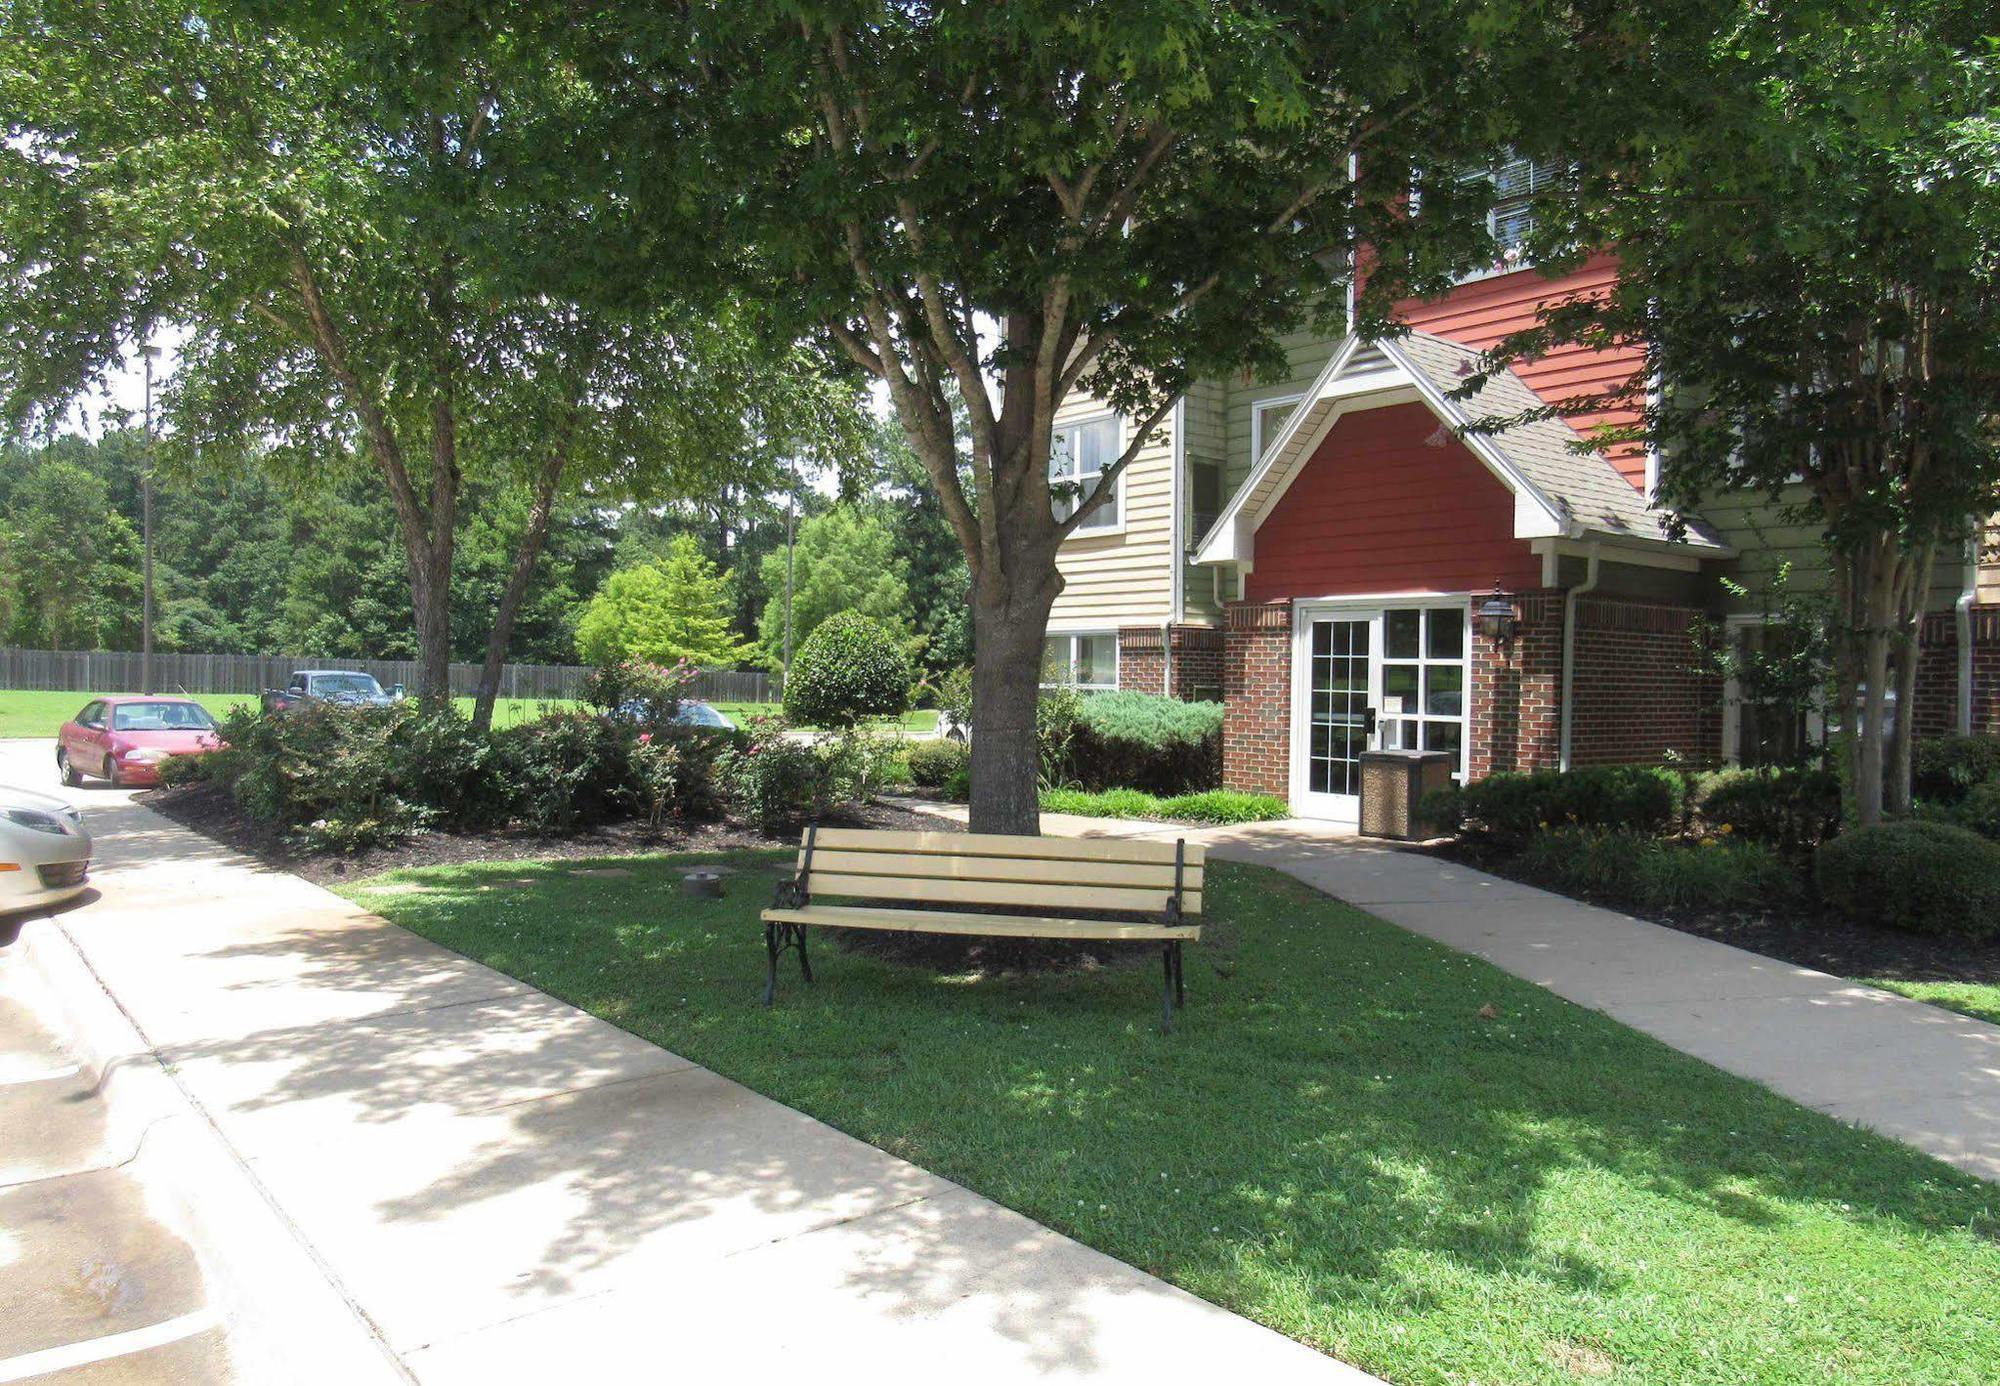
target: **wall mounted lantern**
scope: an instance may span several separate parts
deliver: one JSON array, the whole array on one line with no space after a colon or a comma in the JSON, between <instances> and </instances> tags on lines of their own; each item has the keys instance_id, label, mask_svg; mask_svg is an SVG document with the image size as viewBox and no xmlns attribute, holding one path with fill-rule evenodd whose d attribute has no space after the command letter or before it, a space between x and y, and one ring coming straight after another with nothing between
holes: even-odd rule
<instances>
[{"instance_id":1,"label":"wall mounted lantern","mask_svg":"<svg viewBox=\"0 0 2000 1386\"><path fill-rule=\"evenodd\" d=\"M1478 610L1477 619L1479 628L1486 637L1503 646L1510 644L1516 633L1518 620L1514 604L1497 583L1493 593Z\"/></svg>"}]
</instances>

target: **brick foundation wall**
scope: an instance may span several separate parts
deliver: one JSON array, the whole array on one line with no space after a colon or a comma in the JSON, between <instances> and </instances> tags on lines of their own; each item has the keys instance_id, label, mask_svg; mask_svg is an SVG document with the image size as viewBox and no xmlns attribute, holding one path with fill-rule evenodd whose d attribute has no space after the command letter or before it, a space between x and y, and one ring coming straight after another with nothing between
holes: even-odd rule
<instances>
[{"instance_id":1,"label":"brick foundation wall","mask_svg":"<svg viewBox=\"0 0 2000 1386\"><path fill-rule=\"evenodd\" d=\"M1170 665L1160 626L1128 626L1119 628L1119 689L1191 699L1203 696L1219 699L1223 683L1223 631L1211 626L1177 625L1169 629L1172 659ZM1171 687L1167 687L1169 666L1171 670Z\"/></svg>"},{"instance_id":2,"label":"brick foundation wall","mask_svg":"<svg viewBox=\"0 0 2000 1386\"><path fill-rule=\"evenodd\" d=\"M1223 735L1223 779L1225 788L1288 797L1290 781L1290 731L1292 616L1289 600L1271 603L1232 603L1227 606L1221 654L1222 684L1226 706Z\"/></svg>"},{"instance_id":3,"label":"brick foundation wall","mask_svg":"<svg viewBox=\"0 0 2000 1386\"><path fill-rule=\"evenodd\" d=\"M1915 731L1918 736L1935 736L1955 733L1958 727L1958 636L1955 612L1942 612L1928 615L1921 629L1915 707ZM1973 654L1972 731L1981 735L2000 735L2000 605L1974 606L1971 615Z\"/></svg>"}]
</instances>

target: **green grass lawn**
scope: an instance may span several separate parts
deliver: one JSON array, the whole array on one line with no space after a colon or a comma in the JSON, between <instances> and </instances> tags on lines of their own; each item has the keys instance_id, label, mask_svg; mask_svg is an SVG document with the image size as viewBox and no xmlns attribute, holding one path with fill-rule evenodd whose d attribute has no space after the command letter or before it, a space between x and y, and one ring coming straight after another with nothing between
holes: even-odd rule
<instances>
[{"instance_id":1,"label":"green grass lawn","mask_svg":"<svg viewBox=\"0 0 2000 1386\"><path fill-rule=\"evenodd\" d=\"M1943 981L1910 981L1897 979L1865 978L1864 983L1995 1024L2000 1024L2000 985Z\"/></svg>"},{"instance_id":2,"label":"green grass lawn","mask_svg":"<svg viewBox=\"0 0 2000 1386\"><path fill-rule=\"evenodd\" d=\"M108 694L8 690L0 691L0 738L31 737L53 737L62 723L75 715L92 698ZM565 703L552 704L532 699L500 699L495 708L495 725L506 725L536 717L544 706L569 706ZM201 694L195 698L219 718L234 706L255 706L259 699L254 695L228 694ZM470 698L454 699L460 710L469 715L474 702Z\"/></svg>"},{"instance_id":3,"label":"green grass lawn","mask_svg":"<svg viewBox=\"0 0 2000 1386\"><path fill-rule=\"evenodd\" d=\"M946 977L815 944L816 987L784 975L774 1011L756 1006L764 958L757 921L782 853L727 857L741 870L724 901L689 899L674 887L690 857L626 861L631 877L579 877L575 861L405 870L346 890L388 917L1207 1298L1396 1382L1977 1382L2000 1373L2000 1189L1737 1080L1482 963L1408 934L1270 871L1225 863L1211 867L1208 932L1187 956L1189 1004L1171 1038L1157 1034L1158 963L1051 976Z\"/></svg>"},{"instance_id":4,"label":"green grass lawn","mask_svg":"<svg viewBox=\"0 0 2000 1386\"><path fill-rule=\"evenodd\" d=\"M761 716L779 716L782 710L778 703L716 702L709 704L740 726L744 726L750 718ZM936 730L938 712L934 709L916 709L905 713L899 722L905 731L927 733Z\"/></svg>"}]
</instances>

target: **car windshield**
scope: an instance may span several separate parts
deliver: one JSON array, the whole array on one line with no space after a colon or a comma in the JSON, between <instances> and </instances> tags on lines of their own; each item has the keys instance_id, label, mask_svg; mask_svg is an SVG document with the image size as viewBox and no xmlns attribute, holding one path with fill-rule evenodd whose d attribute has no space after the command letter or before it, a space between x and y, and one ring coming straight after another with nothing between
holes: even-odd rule
<instances>
[{"instance_id":1,"label":"car windshield","mask_svg":"<svg viewBox=\"0 0 2000 1386\"><path fill-rule=\"evenodd\" d=\"M381 696L381 688L373 676L365 673L339 673L314 676L313 690L323 695L332 694L350 694L368 696Z\"/></svg>"},{"instance_id":2,"label":"car windshield","mask_svg":"<svg viewBox=\"0 0 2000 1386\"><path fill-rule=\"evenodd\" d=\"M683 704L679 711L676 720L684 725L712 727L726 727L730 725L722 715L709 705L697 702Z\"/></svg>"},{"instance_id":3,"label":"car windshield","mask_svg":"<svg viewBox=\"0 0 2000 1386\"><path fill-rule=\"evenodd\" d=\"M211 730L216 726L209 713L197 704L181 702L137 702L117 704L113 710L113 729L123 731L190 730Z\"/></svg>"}]
</instances>

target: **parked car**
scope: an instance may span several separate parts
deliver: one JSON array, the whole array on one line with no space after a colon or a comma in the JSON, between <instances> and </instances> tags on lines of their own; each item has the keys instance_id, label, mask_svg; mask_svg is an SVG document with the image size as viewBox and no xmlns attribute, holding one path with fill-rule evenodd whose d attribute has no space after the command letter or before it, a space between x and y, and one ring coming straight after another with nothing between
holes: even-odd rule
<instances>
[{"instance_id":1,"label":"parked car","mask_svg":"<svg viewBox=\"0 0 2000 1386\"><path fill-rule=\"evenodd\" d=\"M95 699L59 729L56 760L63 783L73 787L81 784L87 775L107 780L116 787L157 784L160 764L173 756L206 754L222 747L215 721L204 706L184 697L131 696Z\"/></svg>"},{"instance_id":2,"label":"parked car","mask_svg":"<svg viewBox=\"0 0 2000 1386\"><path fill-rule=\"evenodd\" d=\"M735 725L729 718L707 703L696 701L682 701L673 720L676 725L707 727L721 729L732 729ZM640 724L652 721L650 705L644 698L632 698L621 704L614 715L620 720Z\"/></svg>"},{"instance_id":3,"label":"parked car","mask_svg":"<svg viewBox=\"0 0 2000 1386\"><path fill-rule=\"evenodd\" d=\"M292 673L284 689L265 689L260 699L265 712L279 712L309 700L351 706L388 706L404 698L404 686L398 682L386 692L372 674L348 670L300 670Z\"/></svg>"},{"instance_id":4,"label":"parked car","mask_svg":"<svg viewBox=\"0 0 2000 1386\"><path fill-rule=\"evenodd\" d=\"M21 788L0 787L0 917L67 900L86 890L93 843L78 809L61 799ZM6 930L0 928L0 942L8 941Z\"/></svg>"}]
</instances>

